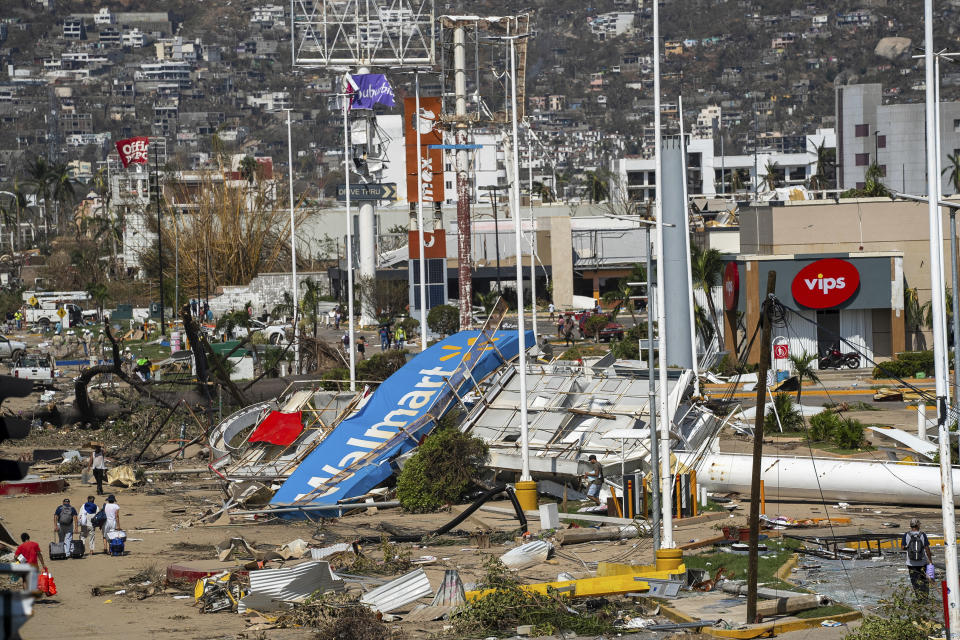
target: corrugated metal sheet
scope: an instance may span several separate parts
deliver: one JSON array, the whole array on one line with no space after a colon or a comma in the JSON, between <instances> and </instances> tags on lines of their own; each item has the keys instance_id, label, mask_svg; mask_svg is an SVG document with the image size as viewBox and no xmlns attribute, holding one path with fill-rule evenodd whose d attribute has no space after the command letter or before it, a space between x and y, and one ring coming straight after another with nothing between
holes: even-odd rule
<instances>
[{"instance_id":1,"label":"corrugated metal sheet","mask_svg":"<svg viewBox=\"0 0 960 640\"><path fill-rule=\"evenodd\" d=\"M449 606L455 606L465 602L465 593L464 586L457 570L448 569L445 572L443 581L434 598L431 604L434 607Z\"/></svg>"},{"instance_id":2,"label":"corrugated metal sheet","mask_svg":"<svg viewBox=\"0 0 960 640\"><path fill-rule=\"evenodd\" d=\"M349 543L339 543L323 548L314 548L310 549L311 555L313 560L321 560L326 557L338 553L350 551L353 546Z\"/></svg>"},{"instance_id":3,"label":"corrugated metal sheet","mask_svg":"<svg viewBox=\"0 0 960 640\"><path fill-rule=\"evenodd\" d=\"M265 603L274 603L277 609L282 602L293 602L304 598L317 591L337 591L345 589L344 582L332 572L327 561L312 561L291 567L278 569L265 569L250 572L250 596L245 605L263 610L269 605Z\"/></svg>"},{"instance_id":4,"label":"corrugated metal sheet","mask_svg":"<svg viewBox=\"0 0 960 640\"><path fill-rule=\"evenodd\" d=\"M511 550L501 556L500 560L508 569L519 570L542 563L546 561L550 552L553 548L551 544L539 540L522 545Z\"/></svg>"},{"instance_id":5,"label":"corrugated metal sheet","mask_svg":"<svg viewBox=\"0 0 960 640\"><path fill-rule=\"evenodd\" d=\"M424 570L421 568L416 570L373 590L361 597L360 602L369 606L372 610L383 613L393 611L419 599L433 595L432 588Z\"/></svg>"}]
</instances>

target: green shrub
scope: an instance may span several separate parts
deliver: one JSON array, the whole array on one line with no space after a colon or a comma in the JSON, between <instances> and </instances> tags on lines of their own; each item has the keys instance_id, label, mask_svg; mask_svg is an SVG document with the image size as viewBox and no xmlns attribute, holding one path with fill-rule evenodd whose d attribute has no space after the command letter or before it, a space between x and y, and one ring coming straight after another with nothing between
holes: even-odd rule
<instances>
[{"instance_id":1,"label":"green shrub","mask_svg":"<svg viewBox=\"0 0 960 640\"><path fill-rule=\"evenodd\" d=\"M356 363L356 375L358 380L369 381L382 381L386 379L400 368L406 364L406 351L392 350L375 354ZM332 381L349 380L349 369L345 367L338 367L325 372L321 377L321 381L331 381L321 385L324 389L335 390L343 388Z\"/></svg>"},{"instance_id":2,"label":"green shrub","mask_svg":"<svg viewBox=\"0 0 960 640\"><path fill-rule=\"evenodd\" d=\"M771 433L780 431L781 424L784 432L792 432L801 431L804 425L802 415L795 407L793 399L789 393L780 392L774 396L774 407L776 410L776 416L773 408L767 411L764 421L764 430ZM778 425L777 416L780 418L780 425Z\"/></svg>"},{"instance_id":3,"label":"green shrub","mask_svg":"<svg viewBox=\"0 0 960 640\"><path fill-rule=\"evenodd\" d=\"M433 331L443 336L447 336L457 332L460 328L459 308L451 305L439 305L430 309L427 316L427 325Z\"/></svg>"},{"instance_id":4,"label":"green shrub","mask_svg":"<svg viewBox=\"0 0 960 640\"><path fill-rule=\"evenodd\" d=\"M844 449L857 449L863 444L864 438L864 425L858 420L850 418L842 418L838 426L833 432L832 440L837 447Z\"/></svg>"},{"instance_id":5,"label":"green shrub","mask_svg":"<svg viewBox=\"0 0 960 640\"><path fill-rule=\"evenodd\" d=\"M616 607L605 601L597 602L598 606L584 615L569 606L567 597L552 589L546 594L528 592L521 588L521 584L502 564L494 555L484 562L485 575L480 578L476 588L481 591L493 590L482 597L470 601L457 608L450 616L458 637L470 637L512 634L519 625L533 625L533 635L564 636L566 632L589 637L606 636L614 631L613 623L616 617Z\"/></svg>"},{"instance_id":6,"label":"green shrub","mask_svg":"<svg viewBox=\"0 0 960 640\"><path fill-rule=\"evenodd\" d=\"M933 374L934 368L934 352L930 350L925 351L905 352L897 354L894 360L878 364L874 369L873 378L890 378L894 377L905 378L913 378L917 372L925 372L928 376Z\"/></svg>"},{"instance_id":7,"label":"green shrub","mask_svg":"<svg viewBox=\"0 0 960 640\"><path fill-rule=\"evenodd\" d=\"M609 323L609 319L604 315L594 315L587 319L584 324L584 331L585 335L594 337L595 341L599 339L599 332Z\"/></svg>"},{"instance_id":8,"label":"green shrub","mask_svg":"<svg viewBox=\"0 0 960 640\"><path fill-rule=\"evenodd\" d=\"M397 482L397 498L405 510L418 513L435 511L446 505L458 501L471 484L474 477L478 476L489 455L489 448L482 440L460 432L455 426L445 426L434 431L420 446L404 465Z\"/></svg>"},{"instance_id":9,"label":"green shrub","mask_svg":"<svg viewBox=\"0 0 960 640\"><path fill-rule=\"evenodd\" d=\"M402 326L409 340L413 334L418 332L420 324L419 320L415 318L409 316L404 318L400 322L400 326Z\"/></svg>"},{"instance_id":10,"label":"green shrub","mask_svg":"<svg viewBox=\"0 0 960 640\"><path fill-rule=\"evenodd\" d=\"M623 340L616 341L612 345L611 350L618 359L638 359L647 360L647 349L640 350L639 345L639 340L646 340L647 336L647 325L645 321L641 321L636 325L627 330Z\"/></svg>"},{"instance_id":11,"label":"green shrub","mask_svg":"<svg viewBox=\"0 0 960 640\"><path fill-rule=\"evenodd\" d=\"M942 602L938 588L931 589L931 598L917 598L908 585L899 589L889 597L880 601L875 614L866 614L861 625L845 636L846 640L924 640L942 635Z\"/></svg>"},{"instance_id":12,"label":"green shrub","mask_svg":"<svg viewBox=\"0 0 960 640\"><path fill-rule=\"evenodd\" d=\"M809 439L814 442L826 442L831 440L834 433L840 425L841 419L834 411L827 410L819 413L811 417L808 433Z\"/></svg>"}]
</instances>

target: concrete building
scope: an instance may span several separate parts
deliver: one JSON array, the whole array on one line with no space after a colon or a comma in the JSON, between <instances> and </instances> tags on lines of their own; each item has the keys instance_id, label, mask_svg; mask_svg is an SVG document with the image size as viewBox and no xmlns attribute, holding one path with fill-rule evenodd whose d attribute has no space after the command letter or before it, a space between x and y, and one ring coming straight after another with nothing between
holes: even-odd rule
<instances>
[{"instance_id":1,"label":"concrete building","mask_svg":"<svg viewBox=\"0 0 960 640\"><path fill-rule=\"evenodd\" d=\"M687 154L688 196L732 195L736 193L748 194L758 189L771 169L775 172L777 186L787 187L805 184L816 170L816 147L822 144L829 148L834 146L835 137L832 129L818 129L816 133L805 136L806 153L788 153L761 149L751 155L715 155L713 137L698 137L687 135ZM648 202L654 199L656 182L654 157L628 156L615 159L611 164L611 201L620 203L633 202Z\"/></svg>"},{"instance_id":2,"label":"concrete building","mask_svg":"<svg viewBox=\"0 0 960 640\"><path fill-rule=\"evenodd\" d=\"M589 27L593 35L599 39L603 40L621 35L626 34L632 31L635 19L635 14L628 12L611 12L601 14L589 21Z\"/></svg>"},{"instance_id":3,"label":"concrete building","mask_svg":"<svg viewBox=\"0 0 960 640\"><path fill-rule=\"evenodd\" d=\"M83 20L78 18L68 18L64 20L62 31L62 35L64 39L71 40L86 40L86 29Z\"/></svg>"},{"instance_id":4,"label":"concrete building","mask_svg":"<svg viewBox=\"0 0 960 640\"><path fill-rule=\"evenodd\" d=\"M883 104L882 85L874 83L838 87L836 91L837 153L838 186L842 189L862 188L865 183L865 174L870 165L876 163L879 167L883 183L893 190L915 194L926 194L925 107L923 103L903 104ZM950 166L946 156L960 151L960 102L941 102L941 167ZM942 193L949 194L954 191L948 175L941 175Z\"/></svg>"},{"instance_id":5,"label":"concrete building","mask_svg":"<svg viewBox=\"0 0 960 640\"><path fill-rule=\"evenodd\" d=\"M820 351L841 335L875 358L885 358L903 350L925 348L932 342L926 326L907 326L903 291L915 288L920 305L930 302L930 286L927 208L925 204L876 198L833 201L798 201L772 205L740 207L740 252L733 261L739 269L739 281L730 285L749 292L727 309L746 312L745 327L754 326L768 267L778 271L777 295L783 303L796 310L805 320L792 323L791 350ZM804 298L803 286L809 284L800 273L803 268L824 259L839 260L851 264L859 284L846 290L849 295L834 304L820 306ZM739 344L742 336L733 335L727 328L727 345ZM831 277L828 266L808 278ZM948 267L945 274L948 288L952 286ZM949 242L944 241L944 255L949 255ZM945 218L944 237L950 238ZM752 360L760 354L755 345ZM816 282L811 290L823 289Z\"/></svg>"}]
</instances>

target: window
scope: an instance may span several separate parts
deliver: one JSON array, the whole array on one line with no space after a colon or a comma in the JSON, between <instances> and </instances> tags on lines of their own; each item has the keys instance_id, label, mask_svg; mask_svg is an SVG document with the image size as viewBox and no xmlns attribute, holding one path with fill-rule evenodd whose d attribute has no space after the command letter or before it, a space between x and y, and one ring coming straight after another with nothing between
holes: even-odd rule
<instances>
[{"instance_id":1,"label":"window","mask_svg":"<svg viewBox=\"0 0 960 640\"><path fill-rule=\"evenodd\" d=\"M857 182L855 187L857 190L861 190L865 189L865 182Z\"/></svg>"},{"instance_id":2,"label":"window","mask_svg":"<svg viewBox=\"0 0 960 640\"><path fill-rule=\"evenodd\" d=\"M859 153L855 155L855 166L868 166L870 162L870 153Z\"/></svg>"},{"instance_id":3,"label":"window","mask_svg":"<svg viewBox=\"0 0 960 640\"><path fill-rule=\"evenodd\" d=\"M877 144L877 148L886 148L886 136L884 135L878 135L876 140Z\"/></svg>"},{"instance_id":4,"label":"window","mask_svg":"<svg viewBox=\"0 0 960 640\"><path fill-rule=\"evenodd\" d=\"M954 131L956 132L960 132L960 119L954 119L953 121Z\"/></svg>"},{"instance_id":5,"label":"window","mask_svg":"<svg viewBox=\"0 0 960 640\"><path fill-rule=\"evenodd\" d=\"M869 136L869 124L856 124L855 127L855 137L865 137Z\"/></svg>"},{"instance_id":6,"label":"window","mask_svg":"<svg viewBox=\"0 0 960 640\"><path fill-rule=\"evenodd\" d=\"M881 177L886 177L887 173L887 170L886 165L879 165L878 167L880 174Z\"/></svg>"}]
</instances>

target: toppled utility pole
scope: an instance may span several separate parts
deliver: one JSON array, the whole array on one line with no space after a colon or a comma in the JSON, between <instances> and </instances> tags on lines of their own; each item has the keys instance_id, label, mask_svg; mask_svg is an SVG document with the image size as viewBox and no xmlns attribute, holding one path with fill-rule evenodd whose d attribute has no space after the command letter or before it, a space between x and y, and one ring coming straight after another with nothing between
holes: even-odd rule
<instances>
[{"instance_id":1,"label":"toppled utility pole","mask_svg":"<svg viewBox=\"0 0 960 640\"><path fill-rule=\"evenodd\" d=\"M757 618L758 547L759 531L759 511L760 483L763 440L763 432L767 387L767 372L770 366L771 332L771 321L770 314L776 283L776 271L769 271L766 293L760 308L761 324L761 345L756 396L756 415L754 433L749 522L749 545L747 587L747 624L755 623Z\"/></svg>"}]
</instances>

